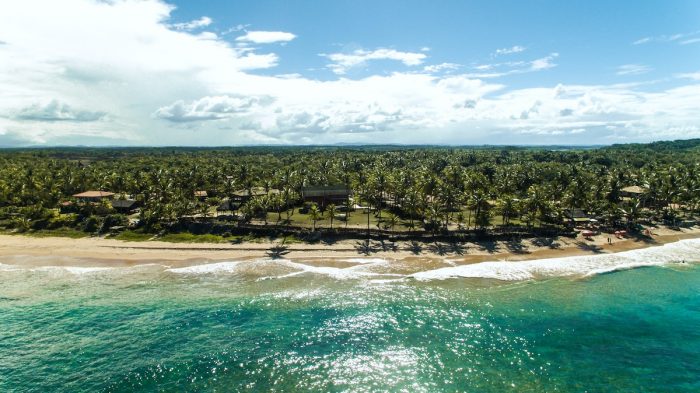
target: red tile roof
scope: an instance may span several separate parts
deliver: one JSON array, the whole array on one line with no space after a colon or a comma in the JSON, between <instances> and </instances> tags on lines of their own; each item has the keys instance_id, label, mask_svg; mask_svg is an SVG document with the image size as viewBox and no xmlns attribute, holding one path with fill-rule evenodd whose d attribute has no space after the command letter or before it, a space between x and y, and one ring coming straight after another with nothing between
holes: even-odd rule
<instances>
[{"instance_id":1,"label":"red tile roof","mask_svg":"<svg viewBox=\"0 0 700 393\"><path fill-rule=\"evenodd\" d=\"M105 191L86 191L78 194L74 194L73 197L80 198L92 198L107 197L115 195L114 193Z\"/></svg>"}]
</instances>

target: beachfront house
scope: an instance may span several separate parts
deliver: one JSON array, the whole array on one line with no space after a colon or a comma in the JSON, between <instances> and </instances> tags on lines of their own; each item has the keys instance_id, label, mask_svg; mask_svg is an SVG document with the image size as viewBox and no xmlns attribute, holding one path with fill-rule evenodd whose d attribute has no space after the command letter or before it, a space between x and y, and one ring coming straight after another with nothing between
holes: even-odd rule
<instances>
[{"instance_id":1,"label":"beachfront house","mask_svg":"<svg viewBox=\"0 0 700 393\"><path fill-rule=\"evenodd\" d=\"M73 197L77 199L81 202L93 202L97 203L103 200L112 200L115 194L111 192L105 191L97 191L91 190L87 191L73 195Z\"/></svg>"},{"instance_id":2,"label":"beachfront house","mask_svg":"<svg viewBox=\"0 0 700 393\"><path fill-rule=\"evenodd\" d=\"M591 222L591 217L587 214L581 209L577 208L569 209L564 211L564 215L569 221L574 226L586 224Z\"/></svg>"},{"instance_id":3,"label":"beachfront house","mask_svg":"<svg viewBox=\"0 0 700 393\"><path fill-rule=\"evenodd\" d=\"M135 212L139 206L138 201L130 199L125 199L121 200L113 200L111 203L113 209L122 214L131 214Z\"/></svg>"},{"instance_id":4,"label":"beachfront house","mask_svg":"<svg viewBox=\"0 0 700 393\"><path fill-rule=\"evenodd\" d=\"M340 205L344 205L351 194L349 189L344 185L333 185L329 186L315 186L303 187L301 191L302 198L304 202L315 203L322 208L330 204Z\"/></svg>"}]
</instances>

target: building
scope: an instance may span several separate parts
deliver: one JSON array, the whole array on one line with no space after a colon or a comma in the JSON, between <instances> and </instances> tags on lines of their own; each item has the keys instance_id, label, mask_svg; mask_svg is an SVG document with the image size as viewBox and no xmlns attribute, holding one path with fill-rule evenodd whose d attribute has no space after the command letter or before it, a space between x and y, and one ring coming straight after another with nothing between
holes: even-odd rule
<instances>
[{"instance_id":1,"label":"building","mask_svg":"<svg viewBox=\"0 0 700 393\"><path fill-rule=\"evenodd\" d=\"M340 205L344 205L350 196L351 194L349 189L344 185L333 185L331 186L317 186L303 187L301 191L302 199L306 202L310 202L318 204L320 207L324 207L330 204Z\"/></svg>"},{"instance_id":2,"label":"building","mask_svg":"<svg viewBox=\"0 0 700 393\"><path fill-rule=\"evenodd\" d=\"M575 208L573 209L568 209L564 211L564 216L569 219L571 223L575 225L589 223L591 220L590 216L581 209Z\"/></svg>"},{"instance_id":3,"label":"building","mask_svg":"<svg viewBox=\"0 0 700 393\"><path fill-rule=\"evenodd\" d=\"M633 198L639 198L643 196L648 191L644 188L639 186L633 185L635 186L631 186L625 187L620 190L620 194L622 197Z\"/></svg>"},{"instance_id":4,"label":"building","mask_svg":"<svg viewBox=\"0 0 700 393\"><path fill-rule=\"evenodd\" d=\"M198 200L202 201L208 198L208 192L204 190L196 190L198 191L194 191L194 195Z\"/></svg>"},{"instance_id":5,"label":"building","mask_svg":"<svg viewBox=\"0 0 700 393\"><path fill-rule=\"evenodd\" d=\"M216 209L218 214L228 213L227 212L231 213L237 210L238 206L229 199L224 199L217 207Z\"/></svg>"},{"instance_id":6,"label":"building","mask_svg":"<svg viewBox=\"0 0 700 393\"><path fill-rule=\"evenodd\" d=\"M277 194L281 192L276 189L270 189L268 193L264 187L252 187L250 190L246 189L236 191L232 194L230 198L232 203L240 204L244 204L254 197L258 197L270 194Z\"/></svg>"},{"instance_id":7,"label":"building","mask_svg":"<svg viewBox=\"0 0 700 393\"><path fill-rule=\"evenodd\" d=\"M103 200L112 200L115 194L111 192L103 191L94 191L90 190L92 191L87 191L73 195L73 197L77 199L82 202L100 202Z\"/></svg>"},{"instance_id":8,"label":"building","mask_svg":"<svg viewBox=\"0 0 700 393\"><path fill-rule=\"evenodd\" d=\"M124 214L130 214L136 211L139 205L137 201L129 199L123 200L113 200L111 203L113 208L118 212Z\"/></svg>"}]
</instances>

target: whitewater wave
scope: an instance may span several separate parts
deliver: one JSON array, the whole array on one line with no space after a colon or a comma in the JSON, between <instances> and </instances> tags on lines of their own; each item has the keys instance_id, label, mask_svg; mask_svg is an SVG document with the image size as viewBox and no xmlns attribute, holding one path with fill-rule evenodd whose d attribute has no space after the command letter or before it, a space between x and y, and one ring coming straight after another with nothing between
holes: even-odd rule
<instances>
[{"instance_id":1,"label":"whitewater wave","mask_svg":"<svg viewBox=\"0 0 700 393\"><path fill-rule=\"evenodd\" d=\"M362 264L380 264L385 263L388 261L386 259L380 258L350 258L346 259L341 259L340 261L344 262Z\"/></svg>"},{"instance_id":2,"label":"whitewater wave","mask_svg":"<svg viewBox=\"0 0 700 393\"><path fill-rule=\"evenodd\" d=\"M22 261L22 257L4 258L0 265L0 271L26 271L83 276L106 274L139 273L138 268L157 273L162 271L179 275L232 275L254 280L265 280L318 275L337 280L356 280L363 279L374 284L409 279L424 281L458 278L480 278L507 281L521 281L553 277L583 277L647 266L659 266L677 262L700 263L700 239L689 239L661 246L615 253L523 261L494 261L463 265L458 265L456 260L444 259L442 267L432 270L416 272L411 265L410 270L400 263L382 258L350 258L333 261L347 263L347 265L319 266L318 262L282 259L264 258L252 260L235 260L178 267L156 264L114 267L75 266L89 263L83 260L71 266L68 260L62 261L64 266L29 266L7 262Z\"/></svg>"},{"instance_id":3,"label":"whitewater wave","mask_svg":"<svg viewBox=\"0 0 700 393\"><path fill-rule=\"evenodd\" d=\"M195 265L178 268L170 268L165 271L178 274L204 274L223 273L227 273L235 272L237 267L242 261L229 261L227 262L222 262L198 265Z\"/></svg>"},{"instance_id":4,"label":"whitewater wave","mask_svg":"<svg viewBox=\"0 0 700 393\"><path fill-rule=\"evenodd\" d=\"M507 281L518 281L560 276L589 276L616 271L648 266L658 266L680 262L688 262L695 263L700 262L700 239L690 239L655 247L627 251L611 254L567 257L513 262L502 261L487 262L436 269L412 274L410 277L423 281L436 280L442 280L452 278L483 278Z\"/></svg>"},{"instance_id":5,"label":"whitewater wave","mask_svg":"<svg viewBox=\"0 0 700 393\"><path fill-rule=\"evenodd\" d=\"M315 274L322 275L339 280L356 279L364 277L405 277L399 274L371 272L372 267L385 266L388 262L384 259L358 259L344 261L358 264L347 267L316 266L286 259L259 259L251 261L232 261L213 263L166 269L166 271L173 273L194 275L201 274L238 274L252 276L257 276L259 280L287 278L308 274Z\"/></svg>"},{"instance_id":6,"label":"whitewater wave","mask_svg":"<svg viewBox=\"0 0 700 393\"><path fill-rule=\"evenodd\" d=\"M68 273L74 275L81 275L107 271L115 269L111 267L90 267L68 266L49 266L31 267L27 267L16 265L4 264L0 263L0 271L24 271L35 272L58 273Z\"/></svg>"}]
</instances>

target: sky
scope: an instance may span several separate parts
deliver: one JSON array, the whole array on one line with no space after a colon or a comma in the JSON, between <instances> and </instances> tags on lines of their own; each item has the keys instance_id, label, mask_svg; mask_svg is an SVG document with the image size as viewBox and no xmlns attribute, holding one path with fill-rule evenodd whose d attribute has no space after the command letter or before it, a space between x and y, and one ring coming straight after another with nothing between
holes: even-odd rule
<instances>
[{"instance_id":1,"label":"sky","mask_svg":"<svg viewBox=\"0 0 700 393\"><path fill-rule=\"evenodd\" d=\"M355 144L538 145L591 145L693 138L700 137L700 1L685 1L465 1L367 0L300 1L23 0L0 2L0 147L81 145L100 146L201 146Z\"/></svg>"}]
</instances>

